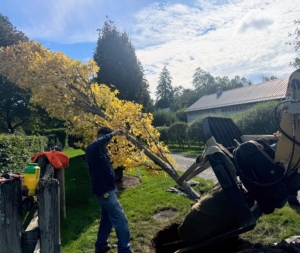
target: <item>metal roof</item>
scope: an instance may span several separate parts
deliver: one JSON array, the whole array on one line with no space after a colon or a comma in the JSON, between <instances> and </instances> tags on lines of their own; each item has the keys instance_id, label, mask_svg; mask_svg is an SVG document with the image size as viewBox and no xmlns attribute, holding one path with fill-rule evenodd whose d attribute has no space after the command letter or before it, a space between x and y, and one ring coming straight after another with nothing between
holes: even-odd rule
<instances>
[{"instance_id":1,"label":"metal roof","mask_svg":"<svg viewBox=\"0 0 300 253\"><path fill-rule=\"evenodd\" d=\"M191 106L184 111L187 112L216 108L219 108L227 106L246 104L251 103L260 102L285 98L289 78L287 77L285 78L272 80L267 82L247 86L229 90L222 92L221 96L217 98L216 93L210 95L206 95L202 97Z\"/></svg>"}]
</instances>

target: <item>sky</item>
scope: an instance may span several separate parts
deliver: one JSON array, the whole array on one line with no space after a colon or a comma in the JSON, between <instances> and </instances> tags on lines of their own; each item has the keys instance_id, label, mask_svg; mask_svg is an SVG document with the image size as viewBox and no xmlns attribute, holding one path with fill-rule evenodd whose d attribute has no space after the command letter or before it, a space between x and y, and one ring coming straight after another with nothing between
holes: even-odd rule
<instances>
[{"instance_id":1,"label":"sky","mask_svg":"<svg viewBox=\"0 0 300 253\"><path fill-rule=\"evenodd\" d=\"M71 58L86 61L92 59L98 36L97 29L101 29L107 16L114 22L120 31L126 31L135 47L137 57L142 63L150 88L152 98L154 98L159 75L165 65L168 69L172 78L173 87L182 86L186 88L192 88L192 81L195 70L199 67L213 76L234 78L236 75L250 79L255 83L261 82L261 75L269 76L273 75L279 78L288 76L295 70L288 65L296 55L293 47L285 43L292 40L287 34L293 33L296 27L293 21L300 18L300 6L298 0L182 0L162 1L140 0L0 0L0 13L8 17L12 24L19 30L23 31L30 39L39 41L46 47L53 51L62 51Z\"/></svg>"}]
</instances>

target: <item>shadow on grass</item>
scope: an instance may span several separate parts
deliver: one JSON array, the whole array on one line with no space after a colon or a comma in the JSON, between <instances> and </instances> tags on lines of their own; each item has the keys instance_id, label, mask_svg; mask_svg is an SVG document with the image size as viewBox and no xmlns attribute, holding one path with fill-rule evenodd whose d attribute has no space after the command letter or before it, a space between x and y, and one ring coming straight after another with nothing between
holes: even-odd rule
<instances>
[{"instance_id":1,"label":"shadow on grass","mask_svg":"<svg viewBox=\"0 0 300 253\"><path fill-rule=\"evenodd\" d=\"M65 184L67 219L61 218L61 235L62 245L66 245L71 241L73 241L77 239L81 233L89 227L95 222L95 217L100 217L100 206L97 200L93 194L92 195L90 176L82 155L81 156L77 156L70 159L69 166L65 171Z\"/></svg>"}]
</instances>

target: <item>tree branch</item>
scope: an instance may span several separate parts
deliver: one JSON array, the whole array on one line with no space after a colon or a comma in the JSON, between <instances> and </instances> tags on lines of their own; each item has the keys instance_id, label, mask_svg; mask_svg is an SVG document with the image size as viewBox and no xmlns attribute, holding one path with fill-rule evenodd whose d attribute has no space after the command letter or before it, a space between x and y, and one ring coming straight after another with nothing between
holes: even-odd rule
<instances>
[{"instance_id":1,"label":"tree branch","mask_svg":"<svg viewBox=\"0 0 300 253\"><path fill-rule=\"evenodd\" d=\"M95 114L107 120L109 120L109 117L98 107L94 105L88 105L81 102L77 100L78 101L73 101L74 105L75 105L80 108L89 113Z\"/></svg>"}]
</instances>

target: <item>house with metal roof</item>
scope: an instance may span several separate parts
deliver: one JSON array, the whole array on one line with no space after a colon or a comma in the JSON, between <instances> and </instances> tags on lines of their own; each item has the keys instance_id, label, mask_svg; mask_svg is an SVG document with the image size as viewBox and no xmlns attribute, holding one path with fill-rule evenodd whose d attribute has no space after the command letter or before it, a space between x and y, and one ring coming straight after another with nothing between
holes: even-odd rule
<instances>
[{"instance_id":1,"label":"house with metal roof","mask_svg":"<svg viewBox=\"0 0 300 253\"><path fill-rule=\"evenodd\" d=\"M225 116L245 110L260 102L275 100L280 100L285 98L289 78L287 76L286 78L278 79L273 80L262 83L238 88L225 91L222 91L221 87L217 87L217 92L214 94L206 95L202 97L192 105L184 111L187 113L187 121L190 122L196 119L202 114L212 113L221 114Z\"/></svg>"}]
</instances>

